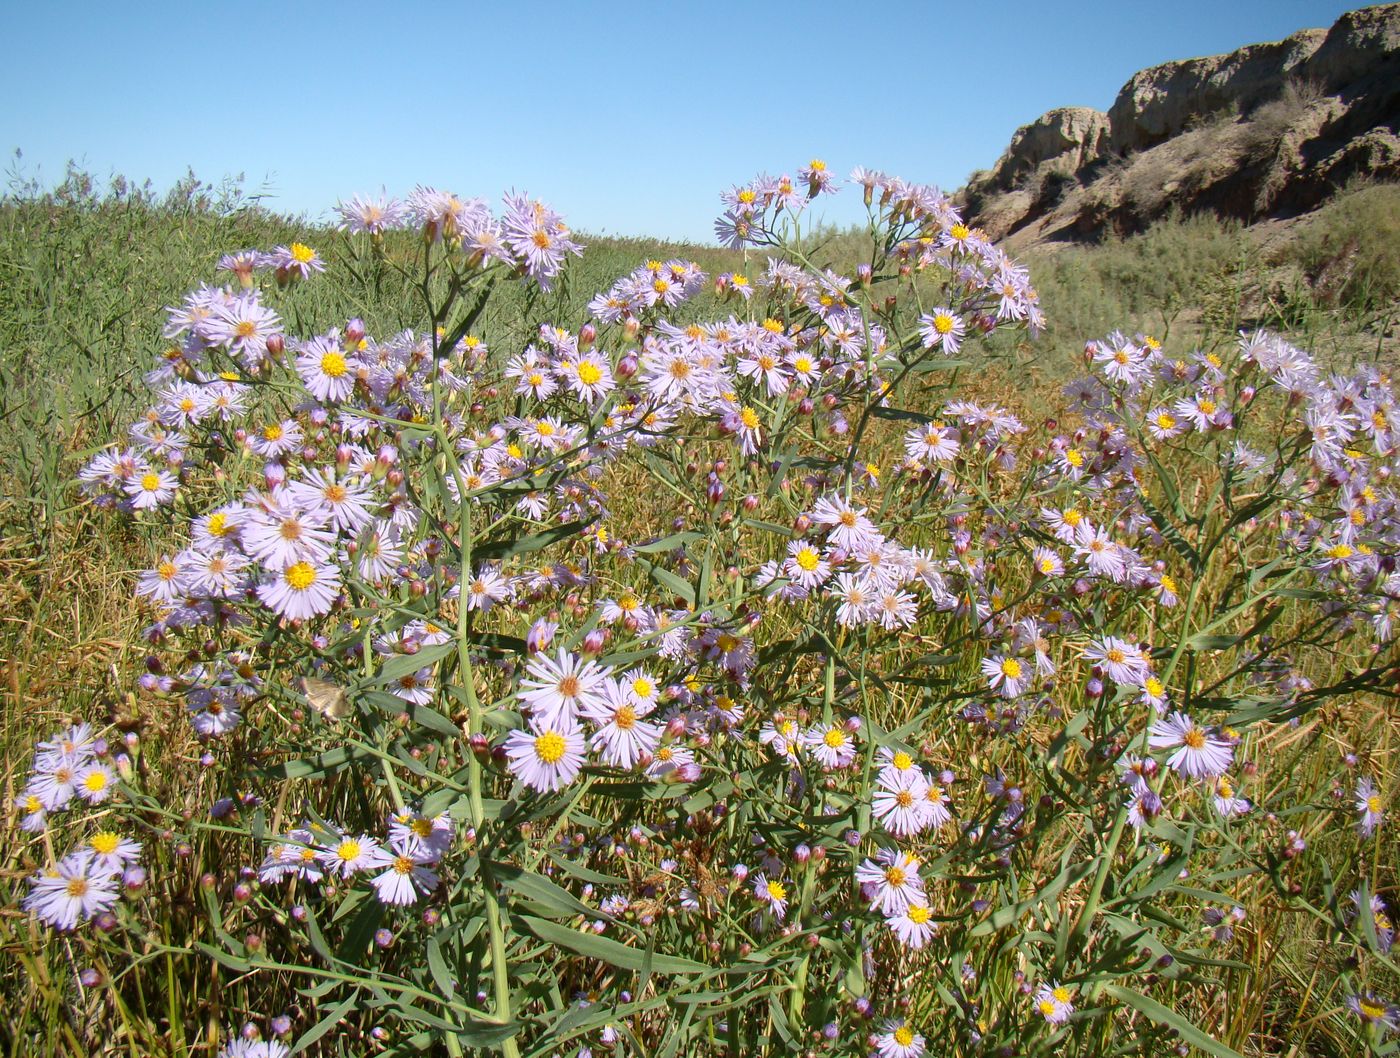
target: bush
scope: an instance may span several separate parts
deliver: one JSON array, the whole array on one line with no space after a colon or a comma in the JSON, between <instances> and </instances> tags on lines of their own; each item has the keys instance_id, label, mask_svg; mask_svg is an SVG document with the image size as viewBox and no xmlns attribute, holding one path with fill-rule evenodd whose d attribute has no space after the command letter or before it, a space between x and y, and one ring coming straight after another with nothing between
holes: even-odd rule
<instances>
[{"instance_id":1,"label":"bush","mask_svg":"<svg viewBox=\"0 0 1400 1058\"><path fill-rule=\"evenodd\" d=\"M170 1040L228 1024L227 1057L319 1052L744 1054L803 1049L835 1055L951 1053L1157 1053L1181 1043L1228 1055L1239 1036L1216 1012L1231 974L1249 972L1250 908L1325 928L1334 1009L1280 1011L1275 996L1246 989L1242 1022L1381 1045L1390 972L1382 748L1348 743L1340 760L1321 722L1348 709L1367 716L1400 672L1392 634L1400 590L1390 484L1400 409L1376 372L1336 378L1276 335L1251 334L1223 356L1166 352L1155 339L1114 333L1083 348L1091 374L1068 389L1066 416L1029 422L959 387L981 343L1044 324L1027 272L966 228L937 191L861 171L872 222L848 277L812 262L797 219L829 179L815 162L796 181L759 179L727 195L717 230L765 268L710 277L689 260L647 259L565 318L579 244L548 205L508 195L504 210L423 188L407 202L351 202L333 251L299 243L236 253L168 314L147 412L80 471L82 497L114 527L145 526L157 547L133 587L148 613L142 674L110 730L75 724L38 743L19 803L29 878L15 898L64 941L21 948L76 981L78 1026L164 1018ZM314 299L338 274L360 288L402 282L412 327L378 332ZM212 982L195 1011L150 1014L141 972L181 959ZM716 292L716 318L685 320L703 290Z\"/></svg>"}]
</instances>

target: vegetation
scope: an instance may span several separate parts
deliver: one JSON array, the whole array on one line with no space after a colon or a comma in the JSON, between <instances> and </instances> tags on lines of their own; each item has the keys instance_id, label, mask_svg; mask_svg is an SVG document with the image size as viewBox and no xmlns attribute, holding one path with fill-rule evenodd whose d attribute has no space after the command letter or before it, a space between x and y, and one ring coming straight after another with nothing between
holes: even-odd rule
<instances>
[{"instance_id":1,"label":"vegetation","mask_svg":"<svg viewBox=\"0 0 1400 1058\"><path fill-rule=\"evenodd\" d=\"M1395 871L1396 611L1393 399L1379 374L1395 359L1395 188L1358 188L1264 254L1240 230L1193 217L1105 247L1064 249L1029 263L1049 329L1031 339L1022 276L928 199L873 205L870 231L800 233L774 187L754 184L754 246L739 251L599 239L557 271L472 257L445 221L351 236L272 214L232 185L99 193L77 172L53 195L22 187L0 204L0 574L4 768L16 828L3 856L0 977L11 1053L247 1054L253 1038L319 1053L708 1054L1153 1054L1393 1053ZM263 587L334 575L338 593L304 612L275 593L235 592L215 604L178 570L193 520L223 508L255 524L281 483L318 473L363 489L374 519L284 568L243 540ZM148 385L172 339L162 331L195 282L238 282L214 266L225 252L313 246L327 271L299 278L261 259L245 297L280 318L253 352L211 338ZM54 931L21 907L35 875L102 830L140 840L144 878L74 931ZM37 741L82 720L100 729L82 765L108 771L116 791L21 831ZM223 370L247 414L190 421L177 460L128 425L180 414L166 386ZM370 881L370 837L419 865L404 909ZM608 319L589 300L626 276L685 294ZM585 661L610 669L574 717L537 692ZM732 388L666 389L667 356L703 372L729 362ZM667 334L666 328L734 316L743 340ZM555 393L527 392L519 356L532 344ZM310 397L348 362L365 372L347 395ZM104 465L103 452L138 440L142 471ZM931 806L905 819L880 798L905 788ZM370 539L404 545L384 570L362 564ZM1291 328L1315 360L1278 338L1236 339L1257 327ZM900 903L890 869L901 865L923 883ZM736 270L757 290L749 301L712 280ZM319 336L325 357L299 365L296 340ZM640 753L623 760L617 732L638 730ZM1015 288L998 319L991 275ZM201 617L174 614L185 597L205 599ZM569 237L541 207L546 242ZM284 450L270 426L304 433ZM910 571L884 581L879 556ZM853 602L862 584L887 607ZM979 279L948 265L984 261ZM549 769L587 757L578 776Z\"/></svg>"}]
</instances>

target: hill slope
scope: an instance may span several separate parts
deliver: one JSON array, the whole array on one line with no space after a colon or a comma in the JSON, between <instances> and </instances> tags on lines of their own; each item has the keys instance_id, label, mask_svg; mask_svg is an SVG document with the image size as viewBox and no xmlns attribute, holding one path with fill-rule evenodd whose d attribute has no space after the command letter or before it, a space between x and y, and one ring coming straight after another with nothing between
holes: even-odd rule
<instances>
[{"instance_id":1,"label":"hill slope","mask_svg":"<svg viewBox=\"0 0 1400 1058\"><path fill-rule=\"evenodd\" d=\"M1057 108L1018 130L994 169L975 174L961 194L970 217L992 237L1018 247L1042 241L1082 241L1143 231L1155 220L1174 212L1208 211L1246 223L1295 216L1315 208L1356 178L1400 179L1400 2L1345 13L1330 29L1305 29L1281 41L1247 46L1229 54L1170 62L1138 72L1123 87L1107 113L1084 107Z\"/></svg>"}]
</instances>

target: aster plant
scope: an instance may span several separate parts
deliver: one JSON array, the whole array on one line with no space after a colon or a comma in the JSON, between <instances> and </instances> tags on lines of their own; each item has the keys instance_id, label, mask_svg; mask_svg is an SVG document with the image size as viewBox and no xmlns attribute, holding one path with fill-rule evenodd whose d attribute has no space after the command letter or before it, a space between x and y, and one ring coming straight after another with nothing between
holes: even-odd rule
<instances>
[{"instance_id":1,"label":"aster plant","mask_svg":"<svg viewBox=\"0 0 1400 1058\"><path fill-rule=\"evenodd\" d=\"M1270 782L1306 749L1324 710L1395 685L1397 415L1388 381L1372 368L1337 375L1276 335L1249 332L1222 355L1170 351L1145 334L1091 340L1062 418L1036 421L958 394L968 371L1004 333L1035 334L1044 322L1029 274L965 222L938 190L859 168L849 182L869 212L863 255L848 276L829 267L803 219L812 199L838 186L816 161L796 176L762 177L728 191L716 231L747 263L712 280L690 261L645 261L570 317L529 318L523 338L491 305L542 313L581 248L557 212L526 195L507 195L503 209L434 189L343 205L344 241L325 256L301 244L229 255L219 276L170 310L148 415L78 474L86 501L169 535L133 588L151 614L141 708L183 710L206 776L197 792L165 788L141 739L76 728L40 745L19 805L37 865L23 905L49 927L144 958L173 942L151 932L151 903L197 892L199 951L216 966L231 1008L266 1012L265 1029L231 1035L226 1055L326 1048L343 1036L387 1053L920 1055L926 1053L1156 1053L1179 1044L1234 1055L1211 1016L1248 921L1232 893L1279 902L1332 937L1344 986L1331 1011L1366 1046L1387 1046L1390 924L1366 874L1365 846L1386 823L1386 790L1364 770L1317 790ZM376 334L359 318L290 328L278 298L346 271L365 281L389 268L412 274L422 297L419 327ZM1328 832L1329 876L1363 884L1300 892L1295 867ZM193 880L173 850L199 842L217 867Z\"/></svg>"}]
</instances>

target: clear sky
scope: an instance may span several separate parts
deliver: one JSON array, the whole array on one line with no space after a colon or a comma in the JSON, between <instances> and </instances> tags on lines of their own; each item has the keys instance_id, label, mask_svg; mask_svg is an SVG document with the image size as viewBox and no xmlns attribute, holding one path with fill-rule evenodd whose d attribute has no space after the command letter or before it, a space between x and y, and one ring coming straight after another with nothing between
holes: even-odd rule
<instances>
[{"instance_id":1,"label":"clear sky","mask_svg":"<svg viewBox=\"0 0 1400 1058\"><path fill-rule=\"evenodd\" d=\"M709 239L720 190L761 172L793 172L815 155L843 176L856 163L953 190L975 169L992 166L1016 128L1057 105L1108 107L1129 75L1161 61L1216 53L1332 22L1353 4L1305 0L1172 0L831 3L815 0L784 3L638 2L310 2L306 0L120 4L0 0L0 153L22 148L26 173L54 183L70 158L102 178L118 173L165 188L191 167L205 180L243 172L250 186L270 185L273 209L323 218L338 199L382 188L400 195L423 183L496 200L505 189L526 190L554 205L577 231ZM836 223L854 219L859 199L848 191L826 216Z\"/></svg>"}]
</instances>

